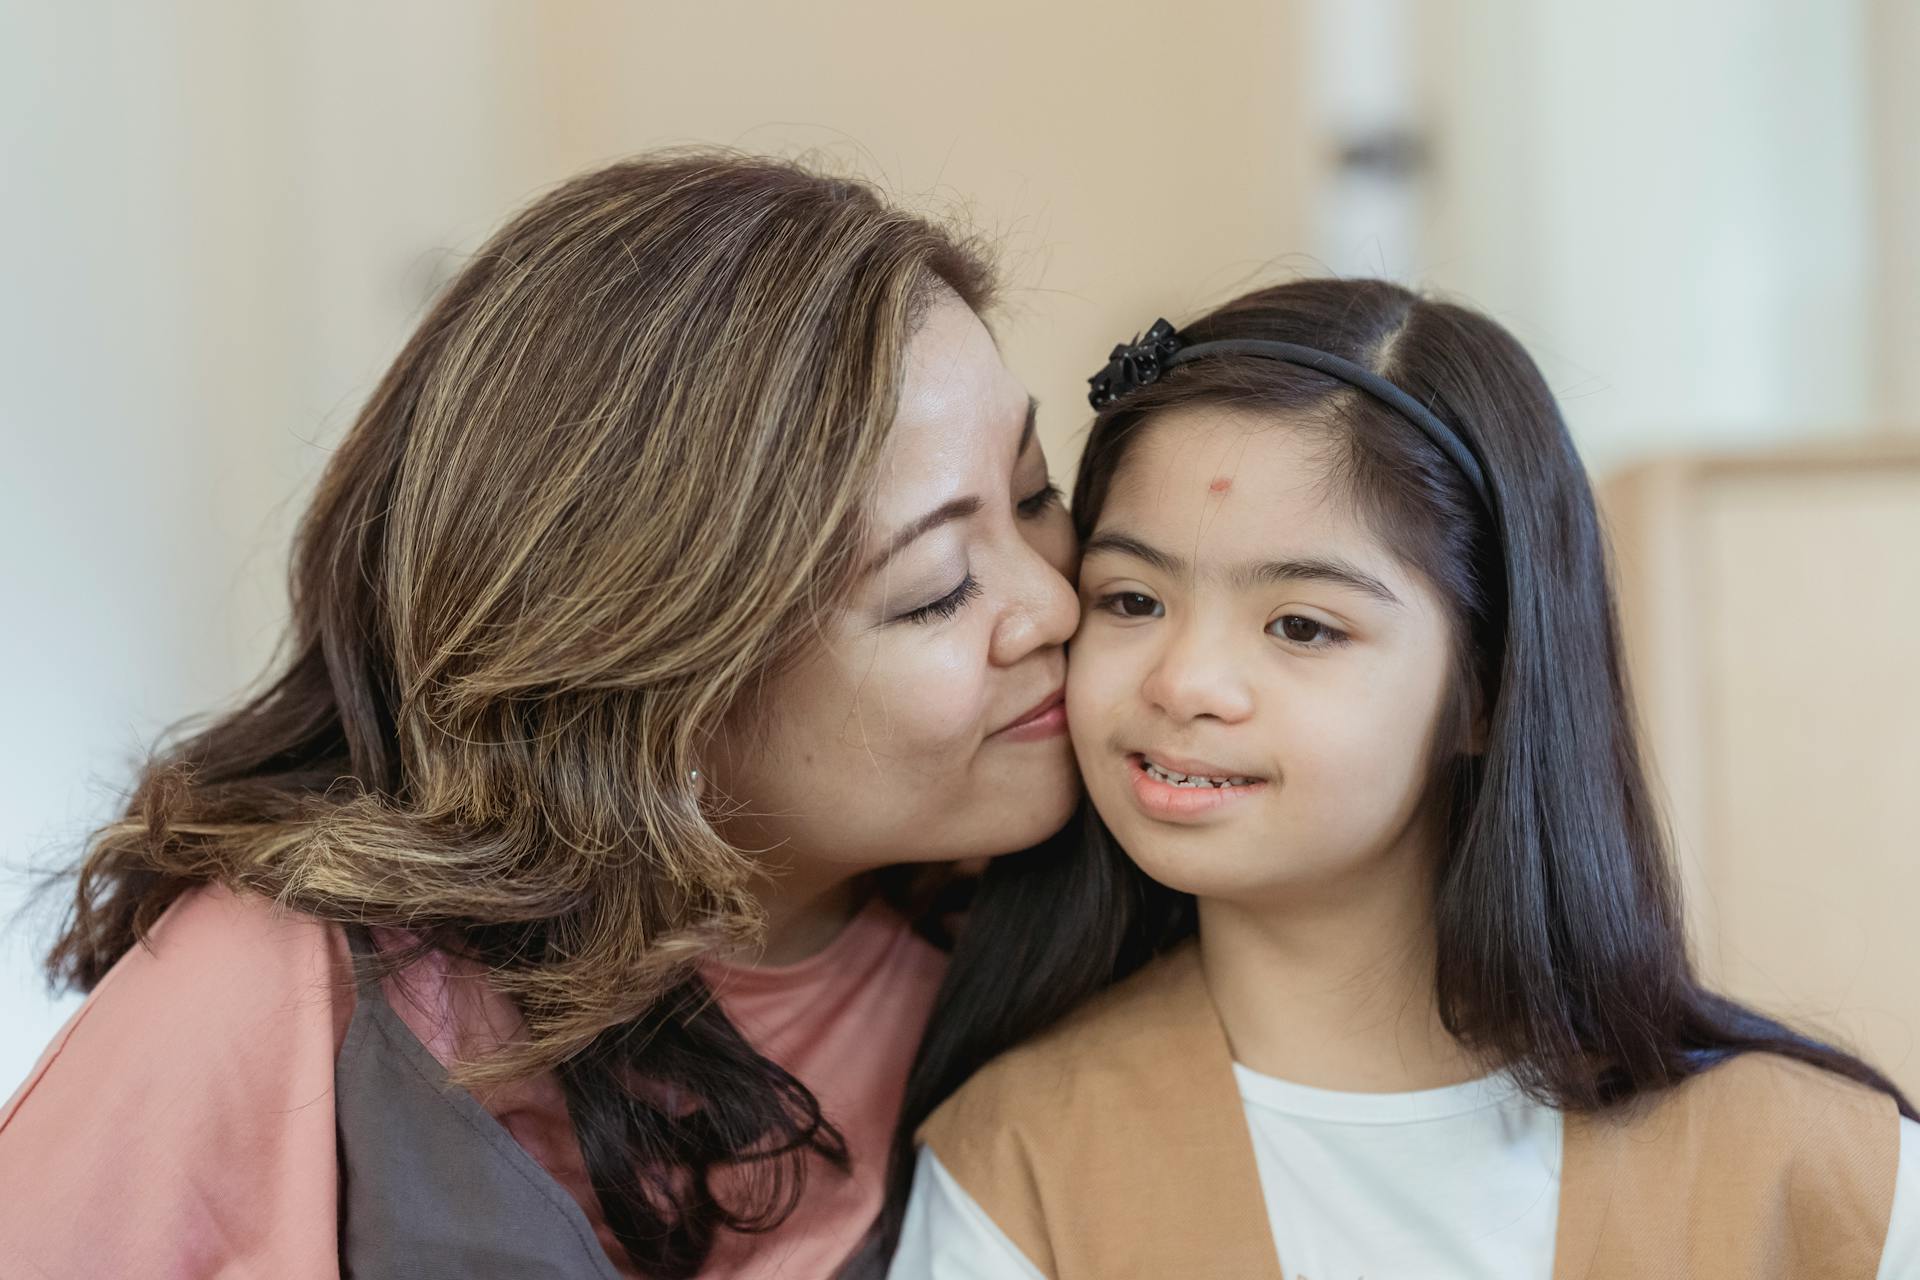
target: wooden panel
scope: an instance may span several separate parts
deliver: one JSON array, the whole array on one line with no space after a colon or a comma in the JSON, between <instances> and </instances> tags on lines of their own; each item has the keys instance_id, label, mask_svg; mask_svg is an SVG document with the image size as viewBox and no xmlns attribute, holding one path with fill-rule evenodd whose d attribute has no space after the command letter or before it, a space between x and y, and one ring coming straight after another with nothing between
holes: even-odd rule
<instances>
[{"instance_id":1,"label":"wooden panel","mask_svg":"<svg viewBox=\"0 0 1920 1280\"><path fill-rule=\"evenodd\" d=\"M1607 487L1630 659L1651 752L1664 786L1686 877L1702 970L1734 995L1854 1045L1911 1091L1920 1094L1920 677L1920 459L1900 449L1879 454L1682 460L1644 468Z\"/></svg>"}]
</instances>

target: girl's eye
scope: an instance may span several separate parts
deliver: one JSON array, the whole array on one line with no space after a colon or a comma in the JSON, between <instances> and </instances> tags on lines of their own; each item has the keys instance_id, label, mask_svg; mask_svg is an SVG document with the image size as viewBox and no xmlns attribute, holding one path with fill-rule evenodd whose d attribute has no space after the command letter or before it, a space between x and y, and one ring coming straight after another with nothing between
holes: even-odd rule
<instances>
[{"instance_id":1,"label":"girl's eye","mask_svg":"<svg viewBox=\"0 0 1920 1280\"><path fill-rule=\"evenodd\" d=\"M1102 597L1095 603L1097 607L1122 617L1135 618L1148 618L1160 616L1162 611L1161 603L1152 597L1140 592L1119 592Z\"/></svg>"},{"instance_id":2,"label":"girl's eye","mask_svg":"<svg viewBox=\"0 0 1920 1280\"><path fill-rule=\"evenodd\" d=\"M955 589L939 599L901 615L899 620L917 623L928 623L933 621L950 619L981 593L980 583L969 573Z\"/></svg>"},{"instance_id":3,"label":"girl's eye","mask_svg":"<svg viewBox=\"0 0 1920 1280\"><path fill-rule=\"evenodd\" d=\"M1064 495L1058 486L1050 482L1044 488L1018 502L1017 509L1021 517L1030 519L1038 516L1061 503Z\"/></svg>"},{"instance_id":4,"label":"girl's eye","mask_svg":"<svg viewBox=\"0 0 1920 1280\"><path fill-rule=\"evenodd\" d=\"M1345 642L1348 638L1344 633L1310 618L1298 615L1286 615L1269 625L1269 631L1291 643L1305 647L1322 648Z\"/></svg>"}]
</instances>

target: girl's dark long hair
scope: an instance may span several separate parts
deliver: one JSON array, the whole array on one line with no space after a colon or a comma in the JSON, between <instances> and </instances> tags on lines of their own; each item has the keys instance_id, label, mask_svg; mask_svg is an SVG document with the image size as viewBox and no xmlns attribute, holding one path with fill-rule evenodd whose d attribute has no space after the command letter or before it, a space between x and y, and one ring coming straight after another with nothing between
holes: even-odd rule
<instances>
[{"instance_id":1,"label":"girl's dark long hair","mask_svg":"<svg viewBox=\"0 0 1920 1280\"><path fill-rule=\"evenodd\" d=\"M1436 894L1438 1004L1446 1027L1464 1044L1506 1067L1534 1097L1564 1110L1591 1111L1674 1085L1739 1053L1768 1052L1817 1066L1891 1095L1910 1119L1914 1107L1886 1077L1864 1062L1705 988L1689 960L1676 874L1636 739L1603 536L1586 476L1549 387L1518 341L1486 317L1382 281L1306 280L1253 292L1184 327L1184 342L1258 338L1315 347L1375 370L1433 409L1480 457L1493 497L1490 511L1425 435L1381 402L1311 369L1252 355L1209 356L1184 365L1098 414L1078 472L1072 510L1083 541L1095 527L1110 484L1140 434L1175 407L1212 404L1260 411L1326 432L1334 447L1331 475L1399 555L1433 585L1450 611L1458 658L1434 784L1449 805L1449 840ZM1094 814L1059 848L998 860L986 875L908 1086L884 1210L849 1275L876 1275L898 1235L911 1178L915 1128L977 1068L1195 930L1191 900L1156 885L1129 863ZM1461 751L1470 717L1485 724L1483 751Z\"/></svg>"},{"instance_id":2,"label":"girl's dark long hair","mask_svg":"<svg viewBox=\"0 0 1920 1280\"><path fill-rule=\"evenodd\" d=\"M809 1169L846 1171L847 1147L807 1088L741 1037L700 981L698 961L759 936L754 856L727 843L692 775L703 735L794 653L857 565L866 503L892 426L911 335L943 288L979 310L991 291L982 258L938 226L889 205L867 187L776 161L725 153L671 152L609 166L560 185L513 219L476 254L424 317L331 459L295 541L286 661L259 693L161 748L143 768L124 815L95 833L73 876L72 912L47 962L54 980L90 990L184 892L208 883L257 894L326 922L391 926L475 961L524 1018L524 1033L482 1060L455 1064L454 1080L476 1088L552 1070L558 1076L605 1221L643 1275L686 1278L700 1271L720 1232L768 1230L796 1205Z\"/></svg>"}]
</instances>

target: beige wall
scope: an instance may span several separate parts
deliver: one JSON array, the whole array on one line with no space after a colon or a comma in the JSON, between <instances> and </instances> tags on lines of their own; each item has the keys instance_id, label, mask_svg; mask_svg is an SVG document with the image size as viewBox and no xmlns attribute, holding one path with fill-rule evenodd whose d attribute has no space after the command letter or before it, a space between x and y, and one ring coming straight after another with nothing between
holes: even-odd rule
<instances>
[{"instance_id":1,"label":"beige wall","mask_svg":"<svg viewBox=\"0 0 1920 1280\"><path fill-rule=\"evenodd\" d=\"M1695 456L1649 464L1616 478L1608 492L1632 673L1687 885L1691 928L1704 975L1739 998L1853 1045L1912 1094L1920 1093L1920 934L1912 922L1920 893L1920 807L1912 783L1920 774L1920 682L1912 666L1920 621L1920 447L1907 443L1868 448Z\"/></svg>"},{"instance_id":2,"label":"beige wall","mask_svg":"<svg viewBox=\"0 0 1920 1280\"><path fill-rule=\"evenodd\" d=\"M937 212L955 214L1001 244L1010 287L999 327L1015 368L1043 399L1042 430L1059 465L1071 462L1086 415L1084 380L1114 343L1164 312L1185 312L1230 290L1241 277L1302 249L1312 150L1301 89L1302 22L1295 4L1216 0L1181 5L1176 21L1163 5L978 3L961 8L828 0L804 5L641 6L614 2L525 10L502 23L502 41L523 53L530 78L519 87L540 122L541 154L533 167L557 176L637 148L702 140L782 153L817 152L826 163L863 172Z\"/></svg>"}]
</instances>

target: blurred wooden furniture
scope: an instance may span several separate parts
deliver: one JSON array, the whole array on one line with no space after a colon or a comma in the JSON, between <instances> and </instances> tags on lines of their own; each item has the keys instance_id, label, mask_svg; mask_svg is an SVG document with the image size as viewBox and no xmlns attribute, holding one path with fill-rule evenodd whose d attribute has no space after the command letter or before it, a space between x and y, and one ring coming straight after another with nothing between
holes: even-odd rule
<instances>
[{"instance_id":1,"label":"blurred wooden furniture","mask_svg":"<svg viewBox=\"0 0 1920 1280\"><path fill-rule=\"evenodd\" d=\"M1657 784L1663 791L1687 890L1696 954L1706 978L1742 999L1847 1043L1920 1099L1920 441L1895 439L1841 450L1677 458L1639 466L1601 487L1612 538L1630 669Z\"/></svg>"}]
</instances>

